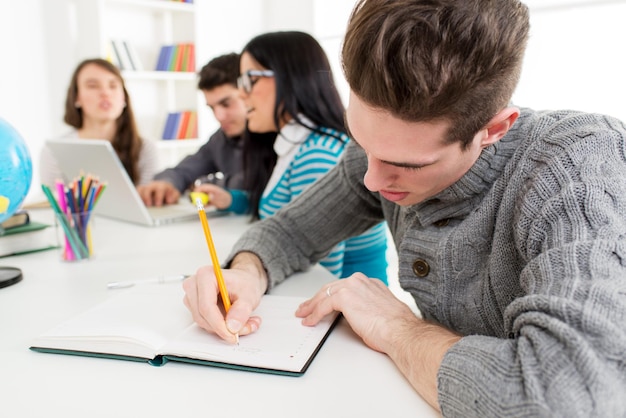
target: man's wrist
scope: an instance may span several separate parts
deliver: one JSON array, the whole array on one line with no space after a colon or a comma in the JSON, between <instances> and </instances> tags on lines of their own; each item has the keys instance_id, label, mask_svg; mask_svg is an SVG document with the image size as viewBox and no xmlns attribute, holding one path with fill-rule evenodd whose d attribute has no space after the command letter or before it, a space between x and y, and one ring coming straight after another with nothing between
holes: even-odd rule
<instances>
[{"instance_id":1,"label":"man's wrist","mask_svg":"<svg viewBox=\"0 0 626 418\"><path fill-rule=\"evenodd\" d=\"M263 294L267 291L269 284L269 280L267 272L265 269L261 260L257 255L251 252L239 252L231 261L229 268L234 269L238 269L246 271L259 278L260 289Z\"/></svg>"}]
</instances>

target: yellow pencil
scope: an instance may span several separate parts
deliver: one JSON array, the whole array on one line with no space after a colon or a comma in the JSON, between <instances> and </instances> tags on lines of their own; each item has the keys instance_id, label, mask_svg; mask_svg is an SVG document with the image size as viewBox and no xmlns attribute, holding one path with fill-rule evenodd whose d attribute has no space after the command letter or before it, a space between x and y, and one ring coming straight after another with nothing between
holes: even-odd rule
<instances>
[{"instance_id":1,"label":"yellow pencil","mask_svg":"<svg viewBox=\"0 0 626 418\"><path fill-rule=\"evenodd\" d=\"M214 270L223 304L226 312L228 312L230 308L230 300L227 289L225 285L219 262L210 231L206 214L204 207L200 199L196 199L196 204L198 212L203 228L206 240L209 250Z\"/></svg>"},{"instance_id":2,"label":"yellow pencil","mask_svg":"<svg viewBox=\"0 0 626 418\"><path fill-rule=\"evenodd\" d=\"M231 304L227 289L224 280L217 255L212 238L208 223L208 221L204 207L200 198L195 199L198 212L203 229L210 254L222 301L226 312L229 311ZM239 342L239 335L236 333L237 345Z\"/></svg>"}]
</instances>

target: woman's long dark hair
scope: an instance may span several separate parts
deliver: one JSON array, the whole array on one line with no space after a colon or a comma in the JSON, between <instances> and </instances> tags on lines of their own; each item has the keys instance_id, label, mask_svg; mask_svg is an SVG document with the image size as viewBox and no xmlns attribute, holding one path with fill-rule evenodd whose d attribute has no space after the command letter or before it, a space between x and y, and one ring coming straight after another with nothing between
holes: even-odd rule
<instances>
[{"instance_id":1,"label":"woman's long dark hair","mask_svg":"<svg viewBox=\"0 0 626 418\"><path fill-rule=\"evenodd\" d=\"M83 60L75 69L68 87L65 104L64 122L77 129L82 128L84 122L82 109L76 107L76 101L78 94L78 77L81 71L86 65L93 64L103 68L117 77L121 83L123 90L126 105L122 113L118 118L116 122L117 128L113 139L112 140L112 145L130 178L135 185L139 180L139 171L138 164L139 156L141 151L142 143L135 120L130 97L128 93L122 76L118 68L107 60L96 58Z\"/></svg>"},{"instance_id":2,"label":"woman's long dark hair","mask_svg":"<svg viewBox=\"0 0 626 418\"><path fill-rule=\"evenodd\" d=\"M273 145L277 135L277 132L259 133L254 133L246 130L243 136L244 180L244 186L248 192L250 205L249 210L252 215L253 220L259 219L259 203L264 190L271 176L277 160L277 156L274 150Z\"/></svg>"},{"instance_id":3,"label":"woman's long dark hair","mask_svg":"<svg viewBox=\"0 0 626 418\"><path fill-rule=\"evenodd\" d=\"M318 42L307 33L295 31L265 33L255 37L244 47L242 53L247 52L262 66L273 71L276 85L276 102L274 112L275 126L288 115L293 121L314 131L321 132L319 128L328 128L345 133L344 116L345 109L335 85L331 68L327 56ZM245 186L249 193L251 213L256 220L259 216L258 207L261 196L276 163L276 156L273 146L277 133L247 133L244 137L244 156ZM303 121L300 116L305 116L310 122Z\"/></svg>"}]
</instances>

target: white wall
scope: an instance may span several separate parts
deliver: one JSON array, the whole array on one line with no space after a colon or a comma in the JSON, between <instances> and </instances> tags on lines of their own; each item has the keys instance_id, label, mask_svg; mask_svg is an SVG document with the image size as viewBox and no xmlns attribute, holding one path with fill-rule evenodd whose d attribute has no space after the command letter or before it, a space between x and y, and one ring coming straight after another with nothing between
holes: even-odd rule
<instances>
[{"instance_id":1,"label":"white wall","mask_svg":"<svg viewBox=\"0 0 626 418\"><path fill-rule=\"evenodd\" d=\"M623 103L626 95L626 51L623 44L626 39L626 0L533 0L527 2L531 9L531 33L522 76L514 98L518 105L528 106L538 109L572 109L610 114L626 121L626 107Z\"/></svg>"},{"instance_id":2,"label":"white wall","mask_svg":"<svg viewBox=\"0 0 626 418\"><path fill-rule=\"evenodd\" d=\"M611 114L626 120L626 106L622 105L626 92L624 48L622 43L626 36L626 0L527 0L531 10L531 37L521 81L513 99L518 105L540 108L570 108ZM71 9L62 11L53 2L61 0L0 0L0 35L4 54L0 68L0 116L13 125L24 137L33 157L35 174L27 201L40 200L37 164L40 149L45 139L61 134L64 95L71 71L76 64L73 42L82 38L76 27L68 24L71 20ZM311 32L327 50L342 97L346 98L348 90L339 67L339 52L342 36L354 0L195 0L200 9L209 10L202 36L215 40L204 50L197 51L198 62L205 62L213 56L233 50L240 50L249 38L266 30L298 29Z\"/></svg>"},{"instance_id":3,"label":"white wall","mask_svg":"<svg viewBox=\"0 0 626 418\"><path fill-rule=\"evenodd\" d=\"M34 163L42 142L50 130L52 123L52 115L50 111L50 87L46 79L46 70L47 66L46 51L47 46L42 29L44 22L42 0L22 0L17 2L9 0L0 0L0 37L2 45L3 55L0 67L0 116L13 126L25 139ZM38 167L34 164L34 178L38 178ZM39 184L33 184L30 195L35 187L39 188Z\"/></svg>"}]
</instances>

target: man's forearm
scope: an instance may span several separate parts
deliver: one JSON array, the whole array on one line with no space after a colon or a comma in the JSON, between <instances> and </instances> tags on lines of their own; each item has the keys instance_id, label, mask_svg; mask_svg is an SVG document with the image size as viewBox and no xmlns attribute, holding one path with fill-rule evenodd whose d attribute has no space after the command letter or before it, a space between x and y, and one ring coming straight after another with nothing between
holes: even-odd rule
<instances>
[{"instance_id":1,"label":"man's forearm","mask_svg":"<svg viewBox=\"0 0 626 418\"><path fill-rule=\"evenodd\" d=\"M444 356L450 347L460 340L460 336L441 326L427 322L419 318L415 317L398 324L394 329L390 338L391 343L387 353L415 389L430 405L439 410L437 386L437 375Z\"/></svg>"}]
</instances>

